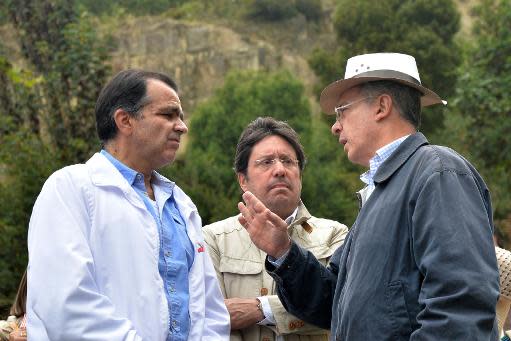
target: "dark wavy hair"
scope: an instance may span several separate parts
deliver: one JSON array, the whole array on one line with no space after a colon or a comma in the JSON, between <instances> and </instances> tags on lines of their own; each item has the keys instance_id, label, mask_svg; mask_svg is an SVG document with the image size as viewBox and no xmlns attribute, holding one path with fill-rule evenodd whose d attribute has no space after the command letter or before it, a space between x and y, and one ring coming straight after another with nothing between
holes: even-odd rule
<instances>
[{"instance_id":1,"label":"dark wavy hair","mask_svg":"<svg viewBox=\"0 0 511 341\"><path fill-rule=\"evenodd\" d=\"M297 133L286 122L277 120L271 117L259 117L250 123L241 134L237 144L234 165L234 169L236 173L241 173L246 175L249 159L254 145L266 137L275 135L283 138L292 146L295 151L299 164L300 172L302 172L305 166L306 162L305 154Z\"/></svg>"}]
</instances>

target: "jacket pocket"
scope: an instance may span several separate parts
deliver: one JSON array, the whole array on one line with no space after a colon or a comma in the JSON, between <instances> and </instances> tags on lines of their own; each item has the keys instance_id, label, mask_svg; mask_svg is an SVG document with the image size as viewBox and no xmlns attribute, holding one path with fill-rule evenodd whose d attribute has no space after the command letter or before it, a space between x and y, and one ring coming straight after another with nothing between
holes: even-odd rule
<instances>
[{"instance_id":1,"label":"jacket pocket","mask_svg":"<svg viewBox=\"0 0 511 341\"><path fill-rule=\"evenodd\" d=\"M258 274L262 272L263 268L263 264L259 261L248 259L241 259L233 258L225 256L221 256L219 267L220 272L224 273L243 274L243 275Z\"/></svg>"},{"instance_id":2,"label":"jacket pocket","mask_svg":"<svg viewBox=\"0 0 511 341\"><path fill-rule=\"evenodd\" d=\"M222 274L225 291L227 297L252 297L261 296L260 291L262 287L263 275L263 264L259 261L247 259L241 259L222 256L220 260L219 269Z\"/></svg>"},{"instance_id":3,"label":"jacket pocket","mask_svg":"<svg viewBox=\"0 0 511 341\"><path fill-rule=\"evenodd\" d=\"M401 281L396 281L388 284L386 296L389 312L389 317L392 329L392 334L394 335L393 340L408 340L412 330L411 324L408 311L406 304L403 285Z\"/></svg>"}]
</instances>

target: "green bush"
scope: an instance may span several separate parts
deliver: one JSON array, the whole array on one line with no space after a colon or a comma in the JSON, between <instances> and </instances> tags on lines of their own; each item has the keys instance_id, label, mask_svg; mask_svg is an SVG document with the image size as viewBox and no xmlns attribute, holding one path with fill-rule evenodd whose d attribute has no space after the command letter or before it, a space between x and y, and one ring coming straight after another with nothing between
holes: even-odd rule
<instances>
[{"instance_id":1,"label":"green bush","mask_svg":"<svg viewBox=\"0 0 511 341\"><path fill-rule=\"evenodd\" d=\"M270 0L250 0L247 5L246 16L251 19L263 21L277 21L287 19L292 17L297 14L297 10L295 5L293 1Z\"/></svg>"},{"instance_id":2,"label":"green bush","mask_svg":"<svg viewBox=\"0 0 511 341\"><path fill-rule=\"evenodd\" d=\"M384 52L399 52L413 55L417 61L421 75L421 80L424 85L431 88L448 100L454 95L458 67L461 61L459 47L454 40L454 34L458 31L460 17L453 0L384 0L376 2L371 0L339 0L334 17L334 28L336 32L339 47L331 51L316 50L309 59L309 63L321 80L320 89L333 80L343 78L346 61L351 56L365 53ZM429 134L443 127L443 108L427 109L427 114L423 115L422 130Z\"/></svg>"},{"instance_id":3,"label":"green bush","mask_svg":"<svg viewBox=\"0 0 511 341\"><path fill-rule=\"evenodd\" d=\"M331 134L328 125L320 120L311 116L310 109L302 84L288 72L271 73L248 71L234 71L227 76L224 86L216 91L214 96L201 104L193 114L189 129L189 140L184 158L163 172L179 184L191 197L197 206L205 224L213 222L237 214L237 203L241 200L239 187L233 168L235 149L239 136L247 124L259 116L271 116L277 119L287 121L299 134L309 160L303 176L304 180L302 198L312 214L351 223L357 211L355 198L352 193L359 181L358 175L348 163L340 157L342 151Z\"/></svg>"},{"instance_id":4,"label":"green bush","mask_svg":"<svg viewBox=\"0 0 511 341\"><path fill-rule=\"evenodd\" d=\"M236 71L228 74L223 87L217 90L214 96L201 104L193 114L189 129L189 141L185 157L182 163L169 167L169 176L183 186L198 207L204 221L209 223L237 213L236 203L240 200L240 192L232 166L238 137L248 123L259 116L270 116L287 121L306 139L309 133L310 125L309 105L303 94L303 86L286 71L272 74L249 71Z\"/></svg>"},{"instance_id":5,"label":"green bush","mask_svg":"<svg viewBox=\"0 0 511 341\"><path fill-rule=\"evenodd\" d=\"M8 57L0 54L0 147L0 266L0 301L4 302L13 299L21 276L27 264L27 229L32 207L45 179L55 170L65 165L85 161L99 146L95 130L94 107L97 96L109 73L109 68L106 63L107 56L103 41L97 38L90 18L77 12L74 1L31 0L22 2L7 0L4 5L19 38L27 69L21 70L14 67Z\"/></svg>"},{"instance_id":6,"label":"green bush","mask_svg":"<svg viewBox=\"0 0 511 341\"><path fill-rule=\"evenodd\" d=\"M485 179L491 191L496 224L509 236L511 232L511 179L509 175L511 168L511 98L509 94L509 86L511 82L511 23L511 2L502 0L498 1L483 0L477 8L474 27L474 42L467 48L465 61L460 69L460 78L458 83L451 123L444 135L456 134L460 127L464 130L459 141L454 141L459 147L466 149L468 157L472 159Z\"/></svg>"},{"instance_id":7,"label":"green bush","mask_svg":"<svg viewBox=\"0 0 511 341\"><path fill-rule=\"evenodd\" d=\"M295 4L297 11L305 16L308 21L317 21L321 19L323 14L322 11L322 7L321 0L295 0Z\"/></svg>"},{"instance_id":8,"label":"green bush","mask_svg":"<svg viewBox=\"0 0 511 341\"><path fill-rule=\"evenodd\" d=\"M78 6L96 15L103 15L107 16L117 8L122 8L126 10L126 12L134 16L147 15L154 15L159 14L171 8L175 8L180 5L186 2L185 0L153 0L149 1L145 0L104 0L100 1L94 0L76 0Z\"/></svg>"}]
</instances>

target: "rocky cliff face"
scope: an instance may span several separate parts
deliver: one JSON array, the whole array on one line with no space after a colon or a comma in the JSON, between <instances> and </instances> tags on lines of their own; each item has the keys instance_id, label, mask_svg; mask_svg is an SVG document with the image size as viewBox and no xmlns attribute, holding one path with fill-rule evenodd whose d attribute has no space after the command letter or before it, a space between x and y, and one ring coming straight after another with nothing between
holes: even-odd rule
<instances>
[{"instance_id":1,"label":"rocky cliff face","mask_svg":"<svg viewBox=\"0 0 511 341\"><path fill-rule=\"evenodd\" d=\"M305 59L291 51L280 48L262 40L235 32L229 28L207 24L183 22L165 18L141 17L137 18L129 18L113 29L109 25L109 31L117 45L113 52L112 61L114 72L128 67L141 68L165 72L172 76L178 83L185 110L192 112L196 105L213 94L214 90L222 85L226 73L232 69L275 70L284 67L303 81L310 95L313 95L310 90L316 79Z\"/></svg>"},{"instance_id":2,"label":"rocky cliff face","mask_svg":"<svg viewBox=\"0 0 511 341\"><path fill-rule=\"evenodd\" d=\"M227 18L223 18L224 23L214 24L188 22L175 20L161 16L151 17L140 17L124 16L107 20L98 26L100 33L112 35L114 44L111 62L114 72L127 68L141 68L165 72L172 76L178 83L185 110L192 113L197 104L211 96L215 90L222 85L226 73L231 69L272 70L286 68L303 82L315 113L320 112L316 99L318 94L313 92L313 86L318 80L308 65L306 59L314 47L328 47L336 44L330 15L335 11L335 0L322 0L323 18L320 23L307 23L303 16L296 16L288 21L271 24L248 22L229 22ZM10 60L21 66L25 66L16 40L12 36L13 28L9 25L0 26L0 37L6 53ZM465 20L469 17L465 10L472 7L476 0L456 0ZM471 24L464 22L465 32Z\"/></svg>"}]
</instances>

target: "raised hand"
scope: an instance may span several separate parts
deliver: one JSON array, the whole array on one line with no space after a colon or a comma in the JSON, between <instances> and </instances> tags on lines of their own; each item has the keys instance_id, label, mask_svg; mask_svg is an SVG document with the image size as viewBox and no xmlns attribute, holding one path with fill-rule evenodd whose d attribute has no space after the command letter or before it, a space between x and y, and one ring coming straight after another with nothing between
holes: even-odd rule
<instances>
[{"instance_id":1,"label":"raised hand","mask_svg":"<svg viewBox=\"0 0 511 341\"><path fill-rule=\"evenodd\" d=\"M272 212L258 199L250 192L247 191L242 195L244 203L240 202L238 205L241 215L238 219L241 224L247 231L253 243L260 249L274 258L278 258L286 253L291 248L291 241L287 231L287 224L278 216Z\"/></svg>"}]
</instances>

